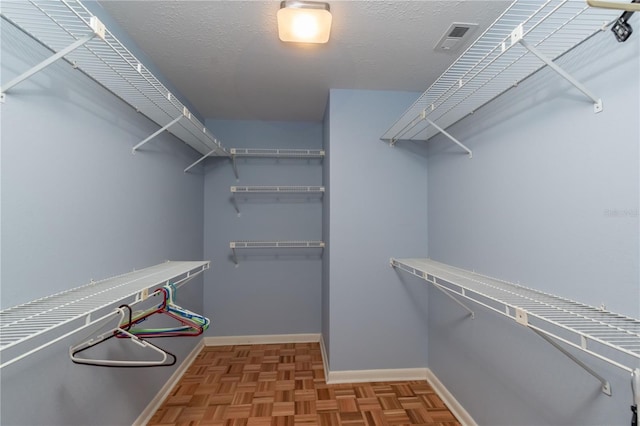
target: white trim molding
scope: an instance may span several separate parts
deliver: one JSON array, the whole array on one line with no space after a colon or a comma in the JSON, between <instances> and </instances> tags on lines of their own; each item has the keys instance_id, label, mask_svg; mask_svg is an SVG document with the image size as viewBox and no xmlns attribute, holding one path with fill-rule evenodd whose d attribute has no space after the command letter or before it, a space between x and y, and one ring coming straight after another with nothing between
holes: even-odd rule
<instances>
[{"instance_id":1,"label":"white trim molding","mask_svg":"<svg viewBox=\"0 0 640 426\"><path fill-rule=\"evenodd\" d=\"M442 383L433 373L430 369L426 369L427 373L426 379L436 393L463 426L478 426L474 419L471 416Z\"/></svg>"},{"instance_id":2,"label":"white trim molding","mask_svg":"<svg viewBox=\"0 0 640 426\"><path fill-rule=\"evenodd\" d=\"M420 380L427 380L427 368L408 368L406 369L387 369L365 370L355 370L333 371L329 371L327 380L327 384L352 383L375 382L403 381Z\"/></svg>"},{"instance_id":3,"label":"white trim molding","mask_svg":"<svg viewBox=\"0 0 640 426\"><path fill-rule=\"evenodd\" d=\"M157 411L173 389L175 385L177 385L184 374L191 365L204 346L203 339L200 340L193 349L184 359L178 368L174 372L152 400L134 422L132 426L142 425L146 425Z\"/></svg>"},{"instance_id":4,"label":"white trim molding","mask_svg":"<svg viewBox=\"0 0 640 426\"><path fill-rule=\"evenodd\" d=\"M325 380L326 383L329 383L329 359L325 344L324 337L325 336L321 335L320 342L321 356L322 356L324 372Z\"/></svg>"},{"instance_id":5,"label":"white trim molding","mask_svg":"<svg viewBox=\"0 0 640 426\"><path fill-rule=\"evenodd\" d=\"M310 333L308 334L292 334L270 335L257 335L235 336L221 336L207 337L203 338L205 346L222 346L233 345L256 344L272 344L295 343L317 343L321 341L321 333Z\"/></svg>"}]
</instances>

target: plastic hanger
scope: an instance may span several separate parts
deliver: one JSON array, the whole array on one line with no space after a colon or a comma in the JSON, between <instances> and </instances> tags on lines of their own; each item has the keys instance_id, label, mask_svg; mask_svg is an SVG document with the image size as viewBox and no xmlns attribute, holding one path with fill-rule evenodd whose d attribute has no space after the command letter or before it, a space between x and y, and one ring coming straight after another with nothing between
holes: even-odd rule
<instances>
[{"instance_id":1,"label":"plastic hanger","mask_svg":"<svg viewBox=\"0 0 640 426\"><path fill-rule=\"evenodd\" d=\"M129 323L127 328L130 333L140 337L150 338L163 337L186 336L197 336L203 333L208 327L210 323L209 319L180 307L173 302L173 296L176 290L175 285L161 287L155 291L154 295L159 294L163 294L163 302L158 306L146 311L136 313L134 319ZM162 313L178 321L182 325L174 327L152 328L137 328L134 326L143 322L148 318L157 313ZM122 334L117 337L127 337Z\"/></svg>"},{"instance_id":2,"label":"plastic hanger","mask_svg":"<svg viewBox=\"0 0 640 426\"><path fill-rule=\"evenodd\" d=\"M170 366L176 364L176 357L171 353L156 346L149 342L143 340L128 331L131 326L132 309L127 305L122 305L115 310L120 316L119 326L110 329L86 341L74 346L70 347L69 352L72 363L108 367L143 367ZM77 357L76 355L106 341L116 336L126 336L133 343L147 350L146 352L159 354L161 359L143 360L124 360L102 359L93 359ZM129 319L125 320L125 308L129 314ZM123 329L122 324L126 324Z\"/></svg>"}]
</instances>

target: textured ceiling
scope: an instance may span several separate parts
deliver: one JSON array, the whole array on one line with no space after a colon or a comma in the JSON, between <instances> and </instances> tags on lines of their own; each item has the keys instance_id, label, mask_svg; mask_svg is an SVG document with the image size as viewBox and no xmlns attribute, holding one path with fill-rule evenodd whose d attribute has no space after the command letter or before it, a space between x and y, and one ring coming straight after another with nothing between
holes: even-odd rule
<instances>
[{"instance_id":1,"label":"textured ceiling","mask_svg":"<svg viewBox=\"0 0 640 426\"><path fill-rule=\"evenodd\" d=\"M506 9L510 1L332 1L333 26L329 44L304 46L281 43L278 38L275 18L280 1L129 1L103 0L101 4L148 55L165 76L181 91L203 116L210 118L305 121L322 121L329 88L424 91L457 57L472 41ZM435 51L434 47L452 22L467 22L480 24L454 52Z\"/></svg>"}]
</instances>

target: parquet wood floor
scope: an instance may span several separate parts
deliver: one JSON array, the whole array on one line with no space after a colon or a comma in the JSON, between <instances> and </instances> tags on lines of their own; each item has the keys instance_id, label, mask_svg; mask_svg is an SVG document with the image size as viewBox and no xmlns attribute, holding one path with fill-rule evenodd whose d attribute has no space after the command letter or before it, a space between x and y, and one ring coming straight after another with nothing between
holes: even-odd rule
<instances>
[{"instance_id":1,"label":"parquet wood floor","mask_svg":"<svg viewBox=\"0 0 640 426\"><path fill-rule=\"evenodd\" d=\"M167 425L272 426L314 425L325 426L394 425L415 424L439 426L460 425L426 381L360 383L328 385L325 381L321 351L318 343L297 343L290 344L248 345L205 347L152 418L148 425Z\"/></svg>"}]
</instances>

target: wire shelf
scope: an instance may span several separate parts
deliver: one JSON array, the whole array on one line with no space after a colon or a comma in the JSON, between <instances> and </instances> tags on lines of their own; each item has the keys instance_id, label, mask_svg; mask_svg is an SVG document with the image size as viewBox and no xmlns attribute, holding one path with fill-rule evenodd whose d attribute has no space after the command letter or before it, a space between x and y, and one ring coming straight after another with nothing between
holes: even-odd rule
<instances>
[{"instance_id":1,"label":"wire shelf","mask_svg":"<svg viewBox=\"0 0 640 426\"><path fill-rule=\"evenodd\" d=\"M230 248L235 249L258 249L281 248L324 248L325 243L321 241L232 241L230 244Z\"/></svg>"},{"instance_id":2,"label":"wire shelf","mask_svg":"<svg viewBox=\"0 0 640 426\"><path fill-rule=\"evenodd\" d=\"M238 157L273 157L290 158L294 157L301 158L320 158L324 157L325 153L323 150L289 149L267 149L245 148L230 148L230 155Z\"/></svg>"},{"instance_id":3,"label":"wire shelf","mask_svg":"<svg viewBox=\"0 0 640 426\"><path fill-rule=\"evenodd\" d=\"M640 320L620 315L601 309L518 285L457 268L428 259L391 259L392 266L442 287L452 294L456 294L508 317L522 324L617 366L630 372L640 363ZM620 363L610 357L608 348L630 359L629 366Z\"/></svg>"},{"instance_id":4,"label":"wire shelf","mask_svg":"<svg viewBox=\"0 0 640 426\"><path fill-rule=\"evenodd\" d=\"M585 2L572 0L516 0L418 99L380 138L392 142L399 140L428 140L440 131L428 123L428 119L445 129L511 88L544 66L543 62L518 43L511 37L520 24L523 28L522 39L547 57L554 60L595 34L616 18L619 13L613 10L589 8Z\"/></svg>"},{"instance_id":5,"label":"wire shelf","mask_svg":"<svg viewBox=\"0 0 640 426\"><path fill-rule=\"evenodd\" d=\"M230 186L230 192L235 193L304 193L324 193L325 188L321 186Z\"/></svg>"},{"instance_id":6,"label":"wire shelf","mask_svg":"<svg viewBox=\"0 0 640 426\"><path fill-rule=\"evenodd\" d=\"M36 337L52 331L64 325L89 315L97 311L155 286L194 276L209 268L210 262L206 261L180 261L178 262L167 262L137 271L95 282L0 311L0 352L28 341Z\"/></svg>"},{"instance_id":7,"label":"wire shelf","mask_svg":"<svg viewBox=\"0 0 640 426\"><path fill-rule=\"evenodd\" d=\"M138 111L163 128L179 118L175 124L169 126L167 130L201 154L211 156L230 156L220 143L154 75L110 32L105 29L104 38L97 35L85 44L65 56L66 60ZM94 32L91 25L92 14L77 0L54 1L30 0L3 0L0 15L6 20L54 52L62 51L78 40Z\"/></svg>"}]
</instances>

